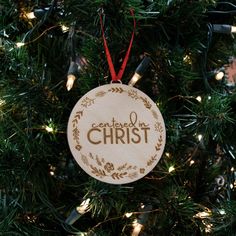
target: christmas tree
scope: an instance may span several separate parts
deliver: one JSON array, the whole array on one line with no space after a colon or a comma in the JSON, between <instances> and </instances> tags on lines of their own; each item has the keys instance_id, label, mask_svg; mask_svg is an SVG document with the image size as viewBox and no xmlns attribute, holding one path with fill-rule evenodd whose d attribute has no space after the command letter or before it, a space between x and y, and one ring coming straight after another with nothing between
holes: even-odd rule
<instances>
[{"instance_id":1,"label":"christmas tree","mask_svg":"<svg viewBox=\"0 0 236 236\"><path fill-rule=\"evenodd\" d=\"M236 98L234 65L236 21L236 8L235 1L193 0L103 0L27 1L1 0L0 5L1 17L0 58L1 56L0 106L0 235L88 235L92 236L119 235L177 236L202 235L236 235L235 167L236 163L236 146L234 133L236 117ZM126 184L109 184L91 177L78 165L69 148L67 137L67 127L70 114L77 101L92 89L111 83L111 77L104 39L108 46L115 71L119 71L125 57L130 41L132 45L122 79L122 83L132 86L147 94L159 108L165 121L166 135L165 149L155 168L139 180Z\"/></svg>"}]
</instances>

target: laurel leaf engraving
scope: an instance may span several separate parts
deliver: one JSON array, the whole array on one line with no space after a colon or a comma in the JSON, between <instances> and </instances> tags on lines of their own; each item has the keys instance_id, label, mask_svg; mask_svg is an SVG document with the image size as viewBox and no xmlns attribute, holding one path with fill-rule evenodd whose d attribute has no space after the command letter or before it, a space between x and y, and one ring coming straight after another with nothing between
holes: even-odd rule
<instances>
[{"instance_id":1,"label":"laurel leaf engraving","mask_svg":"<svg viewBox=\"0 0 236 236\"><path fill-rule=\"evenodd\" d=\"M104 91L100 91L96 93L95 96L97 97L101 97L105 96L106 92Z\"/></svg>"},{"instance_id":2,"label":"laurel leaf engraving","mask_svg":"<svg viewBox=\"0 0 236 236\"><path fill-rule=\"evenodd\" d=\"M151 104L147 99L148 98L139 97L141 98L143 102L145 107L149 109L151 109L152 105Z\"/></svg>"},{"instance_id":3,"label":"laurel leaf engraving","mask_svg":"<svg viewBox=\"0 0 236 236\"><path fill-rule=\"evenodd\" d=\"M159 151L161 148L162 143L163 139L162 140L162 135L160 135L160 136L157 143L155 147L156 151Z\"/></svg>"},{"instance_id":4,"label":"laurel leaf engraving","mask_svg":"<svg viewBox=\"0 0 236 236\"><path fill-rule=\"evenodd\" d=\"M106 174L104 170L102 169L97 169L99 168L92 166L94 165L90 165L91 170L92 168L92 173L96 175L97 177L104 178L102 177L106 176Z\"/></svg>"},{"instance_id":5,"label":"laurel leaf engraving","mask_svg":"<svg viewBox=\"0 0 236 236\"><path fill-rule=\"evenodd\" d=\"M112 88L107 91L109 91L113 93L123 93L124 92L123 88L119 87L115 87L113 88L112 86Z\"/></svg>"},{"instance_id":6,"label":"laurel leaf engraving","mask_svg":"<svg viewBox=\"0 0 236 236\"><path fill-rule=\"evenodd\" d=\"M156 160L156 158L157 154L153 155L155 156L151 156L151 157L147 162L147 166L151 166Z\"/></svg>"},{"instance_id":7,"label":"laurel leaf engraving","mask_svg":"<svg viewBox=\"0 0 236 236\"><path fill-rule=\"evenodd\" d=\"M124 178L125 175L127 175L127 172L120 173L116 172L115 172L110 176L114 179L118 179L119 181L120 178Z\"/></svg>"}]
</instances>

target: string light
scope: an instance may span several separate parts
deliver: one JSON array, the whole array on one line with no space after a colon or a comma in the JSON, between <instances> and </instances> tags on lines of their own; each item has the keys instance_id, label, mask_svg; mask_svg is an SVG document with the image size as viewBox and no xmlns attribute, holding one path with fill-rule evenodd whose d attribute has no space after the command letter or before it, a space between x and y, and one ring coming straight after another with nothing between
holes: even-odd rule
<instances>
[{"instance_id":1,"label":"string light","mask_svg":"<svg viewBox=\"0 0 236 236\"><path fill-rule=\"evenodd\" d=\"M165 155L169 158L170 157L170 153L168 152L166 152Z\"/></svg>"},{"instance_id":2,"label":"string light","mask_svg":"<svg viewBox=\"0 0 236 236\"><path fill-rule=\"evenodd\" d=\"M198 134L200 135L197 135L198 140L201 141L203 139L203 135L202 134Z\"/></svg>"},{"instance_id":3,"label":"string light","mask_svg":"<svg viewBox=\"0 0 236 236\"><path fill-rule=\"evenodd\" d=\"M19 48L25 45L25 43L21 42L17 42L16 45L17 48Z\"/></svg>"},{"instance_id":4,"label":"string light","mask_svg":"<svg viewBox=\"0 0 236 236\"><path fill-rule=\"evenodd\" d=\"M141 79L144 73L148 67L150 63L151 59L149 58L151 57L145 56L139 65L136 69L134 74L132 78L131 79L128 84L129 86L133 86L137 83L139 79Z\"/></svg>"},{"instance_id":5,"label":"string light","mask_svg":"<svg viewBox=\"0 0 236 236\"><path fill-rule=\"evenodd\" d=\"M195 218L201 218L199 219L209 218L211 215L212 214L210 209L207 208L206 211L200 212L194 215Z\"/></svg>"},{"instance_id":6,"label":"string light","mask_svg":"<svg viewBox=\"0 0 236 236\"><path fill-rule=\"evenodd\" d=\"M66 82L67 91L70 91L72 89L74 82L76 79L75 75L71 74L70 74L68 75L67 76L67 84Z\"/></svg>"},{"instance_id":7,"label":"string light","mask_svg":"<svg viewBox=\"0 0 236 236\"><path fill-rule=\"evenodd\" d=\"M54 176L55 174L56 167L55 167L51 165L50 166L50 171L49 172L51 176Z\"/></svg>"},{"instance_id":8,"label":"string light","mask_svg":"<svg viewBox=\"0 0 236 236\"><path fill-rule=\"evenodd\" d=\"M133 221L132 227L133 226L132 236L136 236L137 235L138 236L141 231L143 227L143 225L137 222L139 221L136 219Z\"/></svg>"},{"instance_id":9,"label":"string light","mask_svg":"<svg viewBox=\"0 0 236 236\"><path fill-rule=\"evenodd\" d=\"M44 126L46 131L49 133L53 133L54 131L55 130L51 127L46 125L47 126Z\"/></svg>"},{"instance_id":10,"label":"string light","mask_svg":"<svg viewBox=\"0 0 236 236\"><path fill-rule=\"evenodd\" d=\"M83 201L80 205L81 206L76 207L70 214L67 218L65 222L66 223L70 225L71 225L80 218L80 216L84 214L90 210L89 204L90 202L90 198L87 198L87 199Z\"/></svg>"},{"instance_id":11,"label":"string light","mask_svg":"<svg viewBox=\"0 0 236 236\"><path fill-rule=\"evenodd\" d=\"M169 173L173 172L175 170L174 166L170 166L168 170Z\"/></svg>"},{"instance_id":12,"label":"string light","mask_svg":"<svg viewBox=\"0 0 236 236\"><path fill-rule=\"evenodd\" d=\"M125 217L129 218L134 214L131 212L129 213L125 213Z\"/></svg>"},{"instance_id":13,"label":"string light","mask_svg":"<svg viewBox=\"0 0 236 236\"><path fill-rule=\"evenodd\" d=\"M197 101L201 102L202 100L201 96L197 96L196 99Z\"/></svg>"},{"instance_id":14,"label":"string light","mask_svg":"<svg viewBox=\"0 0 236 236\"><path fill-rule=\"evenodd\" d=\"M236 26L229 25L223 24L213 24L212 27L212 32L219 33L227 34L236 33Z\"/></svg>"},{"instance_id":15,"label":"string light","mask_svg":"<svg viewBox=\"0 0 236 236\"><path fill-rule=\"evenodd\" d=\"M27 19L35 19L36 17L34 13L35 12L30 12L25 14Z\"/></svg>"},{"instance_id":16,"label":"string light","mask_svg":"<svg viewBox=\"0 0 236 236\"><path fill-rule=\"evenodd\" d=\"M183 59L184 62L191 65L192 64L191 59L189 55L185 55Z\"/></svg>"},{"instance_id":17,"label":"string light","mask_svg":"<svg viewBox=\"0 0 236 236\"><path fill-rule=\"evenodd\" d=\"M65 25L61 25L62 32L64 33L69 31L69 27Z\"/></svg>"},{"instance_id":18,"label":"string light","mask_svg":"<svg viewBox=\"0 0 236 236\"><path fill-rule=\"evenodd\" d=\"M0 99L0 106L3 106L5 104L5 100Z\"/></svg>"},{"instance_id":19,"label":"string light","mask_svg":"<svg viewBox=\"0 0 236 236\"><path fill-rule=\"evenodd\" d=\"M19 48L26 45L30 44L36 41L40 38L48 31L54 28L58 27L58 25L53 25L55 26L52 26L42 32L39 36L32 40L27 42L24 42L25 39L22 40L22 42L18 42L16 43L16 47Z\"/></svg>"},{"instance_id":20,"label":"string light","mask_svg":"<svg viewBox=\"0 0 236 236\"><path fill-rule=\"evenodd\" d=\"M196 161L192 160L190 162L190 166L192 166L195 162Z\"/></svg>"},{"instance_id":21,"label":"string light","mask_svg":"<svg viewBox=\"0 0 236 236\"><path fill-rule=\"evenodd\" d=\"M72 89L75 79L76 81L76 76L78 72L78 66L76 62L72 61L71 60L70 64L67 74L67 84L66 82L67 91L69 91Z\"/></svg>"},{"instance_id":22,"label":"string light","mask_svg":"<svg viewBox=\"0 0 236 236\"><path fill-rule=\"evenodd\" d=\"M224 75L225 75L224 72L221 71L219 72L215 75L215 79L219 81L223 79Z\"/></svg>"}]
</instances>

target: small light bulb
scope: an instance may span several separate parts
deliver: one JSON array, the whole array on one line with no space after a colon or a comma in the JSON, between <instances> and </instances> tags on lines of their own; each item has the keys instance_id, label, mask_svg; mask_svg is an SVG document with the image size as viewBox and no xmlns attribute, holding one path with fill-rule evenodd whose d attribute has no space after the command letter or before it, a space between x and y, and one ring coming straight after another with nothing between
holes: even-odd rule
<instances>
[{"instance_id":1,"label":"small light bulb","mask_svg":"<svg viewBox=\"0 0 236 236\"><path fill-rule=\"evenodd\" d=\"M25 43L21 42L17 42L16 45L17 48L19 48L25 45Z\"/></svg>"},{"instance_id":2,"label":"small light bulb","mask_svg":"<svg viewBox=\"0 0 236 236\"><path fill-rule=\"evenodd\" d=\"M168 157L170 157L170 153L168 152L167 152L164 154Z\"/></svg>"},{"instance_id":3,"label":"small light bulb","mask_svg":"<svg viewBox=\"0 0 236 236\"><path fill-rule=\"evenodd\" d=\"M190 166L192 166L195 162L196 161L192 160L190 162Z\"/></svg>"},{"instance_id":4,"label":"small light bulb","mask_svg":"<svg viewBox=\"0 0 236 236\"><path fill-rule=\"evenodd\" d=\"M184 62L188 64L191 64L191 59L189 55L185 55L183 59Z\"/></svg>"},{"instance_id":5,"label":"small light bulb","mask_svg":"<svg viewBox=\"0 0 236 236\"><path fill-rule=\"evenodd\" d=\"M170 166L168 170L169 173L173 172L175 170L174 166Z\"/></svg>"},{"instance_id":6,"label":"small light bulb","mask_svg":"<svg viewBox=\"0 0 236 236\"><path fill-rule=\"evenodd\" d=\"M201 102L202 100L201 96L197 96L196 99L197 101Z\"/></svg>"},{"instance_id":7,"label":"small light bulb","mask_svg":"<svg viewBox=\"0 0 236 236\"><path fill-rule=\"evenodd\" d=\"M142 76L137 73L134 73L133 77L131 79L128 84L130 86L134 86L141 77Z\"/></svg>"},{"instance_id":8,"label":"small light bulb","mask_svg":"<svg viewBox=\"0 0 236 236\"><path fill-rule=\"evenodd\" d=\"M35 15L34 12L28 12L30 13L26 13L26 17L29 19L33 19L37 17Z\"/></svg>"},{"instance_id":9,"label":"small light bulb","mask_svg":"<svg viewBox=\"0 0 236 236\"><path fill-rule=\"evenodd\" d=\"M231 26L231 33L236 33L236 26Z\"/></svg>"},{"instance_id":10,"label":"small light bulb","mask_svg":"<svg viewBox=\"0 0 236 236\"><path fill-rule=\"evenodd\" d=\"M45 126L45 130L50 133L53 132L53 128L48 126Z\"/></svg>"},{"instance_id":11,"label":"small light bulb","mask_svg":"<svg viewBox=\"0 0 236 236\"><path fill-rule=\"evenodd\" d=\"M129 218L134 214L132 212L128 213L130 212L126 213L125 212L125 217Z\"/></svg>"},{"instance_id":12,"label":"small light bulb","mask_svg":"<svg viewBox=\"0 0 236 236\"><path fill-rule=\"evenodd\" d=\"M69 27L65 25L61 25L62 32L64 33L69 31Z\"/></svg>"},{"instance_id":13,"label":"small light bulb","mask_svg":"<svg viewBox=\"0 0 236 236\"><path fill-rule=\"evenodd\" d=\"M225 75L224 72L221 71L219 72L215 75L215 79L219 81L222 80L222 79L224 76Z\"/></svg>"},{"instance_id":14,"label":"small light bulb","mask_svg":"<svg viewBox=\"0 0 236 236\"><path fill-rule=\"evenodd\" d=\"M69 74L67 77L67 82L66 86L68 91L70 91L72 89L74 82L76 78L73 74Z\"/></svg>"},{"instance_id":15,"label":"small light bulb","mask_svg":"<svg viewBox=\"0 0 236 236\"><path fill-rule=\"evenodd\" d=\"M232 167L231 170L231 172L234 172L234 167Z\"/></svg>"},{"instance_id":16,"label":"small light bulb","mask_svg":"<svg viewBox=\"0 0 236 236\"><path fill-rule=\"evenodd\" d=\"M201 141L203 137L203 135L199 134L197 137L199 141Z\"/></svg>"},{"instance_id":17,"label":"small light bulb","mask_svg":"<svg viewBox=\"0 0 236 236\"><path fill-rule=\"evenodd\" d=\"M76 208L77 212L82 215L86 213L89 209L90 198L89 198L85 200L80 204L80 206Z\"/></svg>"},{"instance_id":18,"label":"small light bulb","mask_svg":"<svg viewBox=\"0 0 236 236\"><path fill-rule=\"evenodd\" d=\"M226 213L224 209L220 209L219 212L221 215L225 215Z\"/></svg>"}]
</instances>

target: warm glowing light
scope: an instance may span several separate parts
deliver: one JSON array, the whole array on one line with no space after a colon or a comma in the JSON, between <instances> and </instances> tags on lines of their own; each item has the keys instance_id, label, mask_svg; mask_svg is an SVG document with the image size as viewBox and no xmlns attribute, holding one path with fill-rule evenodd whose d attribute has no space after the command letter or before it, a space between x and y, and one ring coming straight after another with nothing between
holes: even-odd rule
<instances>
[{"instance_id":1,"label":"warm glowing light","mask_svg":"<svg viewBox=\"0 0 236 236\"><path fill-rule=\"evenodd\" d=\"M54 176L55 174L55 172L53 171L51 171L49 172L51 176Z\"/></svg>"},{"instance_id":2,"label":"warm glowing light","mask_svg":"<svg viewBox=\"0 0 236 236\"><path fill-rule=\"evenodd\" d=\"M205 227L205 232L208 233L209 233L213 230L212 229L213 224L206 224L205 222L206 229Z\"/></svg>"},{"instance_id":3,"label":"warm glowing light","mask_svg":"<svg viewBox=\"0 0 236 236\"><path fill-rule=\"evenodd\" d=\"M169 173L173 172L175 170L174 166L170 166L168 170Z\"/></svg>"},{"instance_id":4,"label":"warm glowing light","mask_svg":"<svg viewBox=\"0 0 236 236\"><path fill-rule=\"evenodd\" d=\"M211 96L208 96L208 100L212 99L211 98Z\"/></svg>"},{"instance_id":5,"label":"warm glowing light","mask_svg":"<svg viewBox=\"0 0 236 236\"><path fill-rule=\"evenodd\" d=\"M201 96L197 96L196 99L197 101L201 102L202 100Z\"/></svg>"},{"instance_id":6,"label":"warm glowing light","mask_svg":"<svg viewBox=\"0 0 236 236\"><path fill-rule=\"evenodd\" d=\"M236 26L231 26L231 33L236 33Z\"/></svg>"},{"instance_id":7,"label":"warm glowing light","mask_svg":"<svg viewBox=\"0 0 236 236\"><path fill-rule=\"evenodd\" d=\"M196 161L192 160L190 162L190 166L192 166L195 162Z\"/></svg>"},{"instance_id":8,"label":"warm glowing light","mask_svg":"<svg viewBox=\"0 0 236 236\"><path fill-rule=\"evenodd\" d=\"M133 227L132 235L139 235L140 231L142 230L143 226L142 224L138 223L137 219L135 220L134 220L132 225Z\"/></svg>"},{"instance_id":9,"label":"warm glowing light","mask_svg":"<svg viewBox=\"0 0 236 236\"><path fill-rule=\"evenodd\" d=\"M225 215L226 213L224 209L220 209L219 212L221 215Z\"/></svg>"},{"instance_id":10,"label":"warm glowing light","mask_svg":"<svg viewBox=\"0 0 236 236\"><path fill-rule=\"evenodd\" d=\"M1 106L5 104L5 101L1 99L0 100L0 106Z\"/></svg>"},{"instance_id":11,"label":"warm glowing light","mask_svg":"<svg viewBox=\"0 0 236 236\"><path fill-rule=\"evenodd\" d=\"M231 182L230 187L232 190L234 187L234 186Z\"/></svg>"},{"instance_id":12,"label":"warm glowing light","mask_svg":"<svg viewBox=\"0 0 236 236\"><path fill-rule=\"evenodd\" d=\"M215 75L215 79L219 81L223 79L224 75L224 72L221 71L219 72Z\"/></svg>"},{"instance_id":13,"label":"warm glowing light","mask_svg":"<svg viewBox=\"0 0 236 236\"><path fill-rule=\"evenodd\" d=\"M16 45L17 48L19 48L25 45L25 43L21 42L17 42Z\"/></svg>"},{"instance_id":14,"label":"warm glowing light","mask_svg":"<svg viewBox=\"0 0 236 236\"><path fill-rule=\"evenodd\" d=\"M52 133L54 131L52 127L46 126L45 125L45 130L50 133Z\"/></svg>"},{"instance_id":15,"label":"warm glowing light","mask_svg":"<svg viewBox=\"0 0 236 236\"><path fill-rule=\"evenodd\" d=\"M206 218L210 217L211 213L211 211L209 210L207 211L200 212L196 214L195 213L195 217L199 218L203 219L201 218Z\"/></svg>"},{"instance_id":16,"label":"warm glowing light","mask_svg":"<svg viewBox=\"0 0 236 236\"><path fill-rule=\"evenodd\" d=\"M73 74L69 74L67 77L67 81L66 88L67 86L67 91L70 91L72 89L74 82L76 79L76 78Z\"/></svg>"},{"instance_id":17,"label":"warm glowing light","mask_svg":"<svg viewBox=\"0 0 236 236\"><path fill-rule=\"evenodd\" d=\"M61 25L62 32L64 33L69 31L69 27L65 25Z\"/></svg>"},{"instance_id":18,"label":"warm glowing light","mask_svg":"<svg viewBox=\"0 0 236 236\"><path fill-rule=\"evenodd\" d=\"M36 18L35 14L33 13L35 12L30 12L25 14L28 19L32 19Z\"/></svg>"},{"instance_id":19,"label":"warm glowing light","mask_svg":"<svg viewBox=\"0 0 236 236\"><path fill-rule=\"evenodd\" d=\"M76 208L77 212L82 215L86 213L89 209L90 198L89 198L85 200L80 204L80 206Z\"/></svg>"},{"instance_id":20,"label":"warm glowing light","mask_svg":"<svg viewBox=\"0 0 236 236\"><path fill-rule=\"evenodd\" d=\"M138 73L135 73L131 79L128 84L130 86L134 86L141 77Z\"/></svg>"},{"instance_id":21,"label":"warm glowing light","mask_svg":"<svg viewBox=\"0 0 236 236\"><path fill-rule=\"evenodd\" d=\"M125 213L125 217L129 218L134 214L131 212L129 213Z\"/></svg>"},{"instance_id":22,"label":"warm glowing light","mask_svg":"<svg viewBox=\"0 0 236 236\"><path fill-rule=\"evenodd\" d=\"M201 141L203 139L203 135L202 134L198 134L200 135L197 135L198 140Z\"/></svg>"},{"instance_id":23,"label":"warm glowing light","mask_svg":"<svg viewBox=\"0 0 236 236\"><path fill-rule=\"evenodd\" d=\"M188 64L191 64L191 59L189 55L185 55L183 59L184 62Z\"/></svg>"},{"instance_id":24,"label":"warm glowing light","mask_svg":"<svg viewBox=\"0 0 236 236\"><path fill-rule=\"evenodd\" d=\"M234 167L232 167L231 170L231 172L234 172Z\"/></svg>"},{"instance_id":25,"label":"warm glowing light","mask_svg":"<svg viewBox=\"0 0 236 236\"><path fill-rule=\"evenodd\" d=\"M170 157L170 153L166 152L165 155L168 157Z\"/></svg>"}]
</instances>

